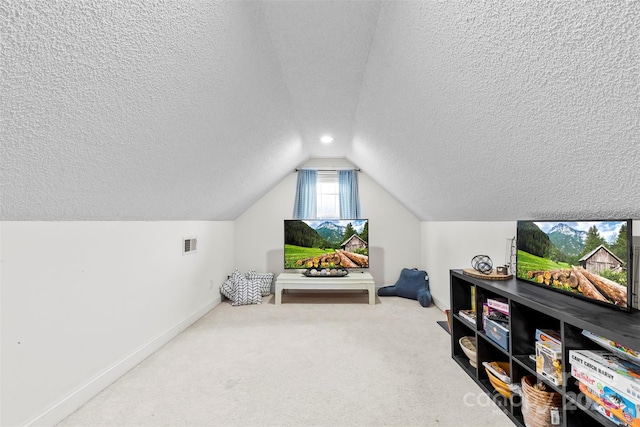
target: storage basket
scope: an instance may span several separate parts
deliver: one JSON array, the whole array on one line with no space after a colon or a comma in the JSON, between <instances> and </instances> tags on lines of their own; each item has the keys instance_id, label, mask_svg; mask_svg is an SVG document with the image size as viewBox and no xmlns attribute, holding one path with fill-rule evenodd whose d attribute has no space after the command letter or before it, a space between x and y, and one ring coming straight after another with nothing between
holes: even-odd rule
<instances>
[{"instance_id":1,"label":"storage basket","mask_svg":"<svg viewBox=\"0 0 640 427\"><path fill-rule=\"evenodd\" d=\"M522 413L525 425L528 427L550 427L561 424L559 419L561 411L562 399L560 393L534 389L534 385L537 381L536 376L526 376L521 379L522 389Z\"/></svg>"}]
</instances>

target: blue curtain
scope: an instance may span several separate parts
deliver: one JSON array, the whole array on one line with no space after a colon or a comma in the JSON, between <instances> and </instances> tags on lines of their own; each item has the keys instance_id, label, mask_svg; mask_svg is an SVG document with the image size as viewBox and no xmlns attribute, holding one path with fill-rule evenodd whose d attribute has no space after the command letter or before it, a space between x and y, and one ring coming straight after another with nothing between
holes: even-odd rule
<instances>
[{"instance_id":1,"label":"blue curtain","mask_svg":"<svg viewBox=\"0 0 640 427\"><path fill-rule=\"evenodd\" d=\"M339 195L340 209L340 216L344 219L351 219L360 218L360 203L359 198L357 172L354 170L339 170L338 173Z\"/></svg>"},{"instance_id":2,"label":"blue curtain","mask_svg":"<svg viewBox=\"0 0 640 427\"><path fill-rule=\"evenodd\" d=\"M309 169L301 169L298 173L293 219L315 219L317 214L317 171Z\"/></svg>"}]
</instances>

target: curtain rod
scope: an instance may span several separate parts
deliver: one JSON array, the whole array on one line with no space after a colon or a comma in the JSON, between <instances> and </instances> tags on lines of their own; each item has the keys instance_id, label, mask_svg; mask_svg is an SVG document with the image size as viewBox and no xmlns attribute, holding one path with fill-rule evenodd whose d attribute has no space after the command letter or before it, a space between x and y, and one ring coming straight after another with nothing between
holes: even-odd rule
<instances>
[{"instance_id":1,"label":"curtain rod","mask_svg":"<svg viewBox=\"0 0 640 427\"><path fill-rule=\"evenodd\" d=\"M315 170L321 172L329 172L341 170L353 170L357 172L361 172L361 169L359 168L344 168L326 169L306 168L297 168L293 171L297 172L300 171L304 169L308 169Z\"/></svg>"}]
</instances>

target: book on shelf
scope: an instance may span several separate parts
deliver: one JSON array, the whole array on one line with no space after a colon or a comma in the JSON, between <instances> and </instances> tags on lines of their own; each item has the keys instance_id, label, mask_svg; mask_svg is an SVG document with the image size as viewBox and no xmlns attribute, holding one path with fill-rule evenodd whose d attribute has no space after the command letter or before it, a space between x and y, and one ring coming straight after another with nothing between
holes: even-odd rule
<instances>
[{"instance_id":1,"label":"book on shelf","mask_svg":"<svg viewBox=\"0 0 640 427\"><path fill-rule=\"evenodd\" d=\"M486 320L489 319L499 322L503 323L507 323L509 316L500 311L490 307L488 303L483 303L482 312L482 319L483 329L487 330L486 329Z\"/></svg>"},{"instance_id":2,"label":"book on shelf","mask_svg":"<svg viewBox=\"0 0 640 427\"><path fill-rule=\"evenodd\" d=\"M465 320L475 325L476 321L476 314L475 310L468 309L470 310L460 310L458 314Z\"/></svg>"},{"instance_id":3,"label":"book on shelf","mask_svg":"<svg viewBox=\"0 0 640 427\"><path fill-rule=\"evenodd\" d=\"M632 363L640 366L640 353L636 350L624 346L614 341L586 330L582 330L582 334L605 349L627 360Z\"/></svg>"},{"instance_id":4,"label":"book on shelf","mask_svg":"<svg viewBox=\"0 0 640 427\"><path fill-rule=\"evenodd\" d=\"M482 324L483 330L486 329L486 319L491 312L491 310L488 305L487 303L483 303L482 312Z\"/></svg>"},{"instance_id":5,"label":"book on shelf","mask_svg":"<svg viewBox=\"0 0 640 427\"><path fill-rule=\"evenodd\" d=\"M487 300L487 304L490 308L498 311L506 315L509 315L509 307L507 298L490 298L488 299Z\"/></svg>"},{"instance_id":6,"label":"book on shelf","mask_svg":"<svg viewBox=\"0 0 640 427\"><path fill-rule=\"evenodd\" d=\"M536 341L541 341L546 342L544 341L552 342L557 345L561 345L561 336L560 331L549 329L536 329L535 337Z\"/></svg>"}]
</instances>

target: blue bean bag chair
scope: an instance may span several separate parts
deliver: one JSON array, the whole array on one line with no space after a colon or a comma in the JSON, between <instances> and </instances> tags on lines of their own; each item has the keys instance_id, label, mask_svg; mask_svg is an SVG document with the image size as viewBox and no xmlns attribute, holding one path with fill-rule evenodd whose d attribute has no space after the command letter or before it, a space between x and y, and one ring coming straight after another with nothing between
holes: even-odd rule
<instances>
[{"instance_id":1,"label":"blue bean bag chair","mask_svg":"<svg viewBox=\"0 0 640 427\"><path fill-rule=\"evenodd\" d=\"M394 285L383 287L378 290L378 296L398 296L416 300L424 307L428 307L432 302L432 298L429 287L429 278L427 272L423 270L403 268L399 278Z\"/></svg>"}]
</instances>

